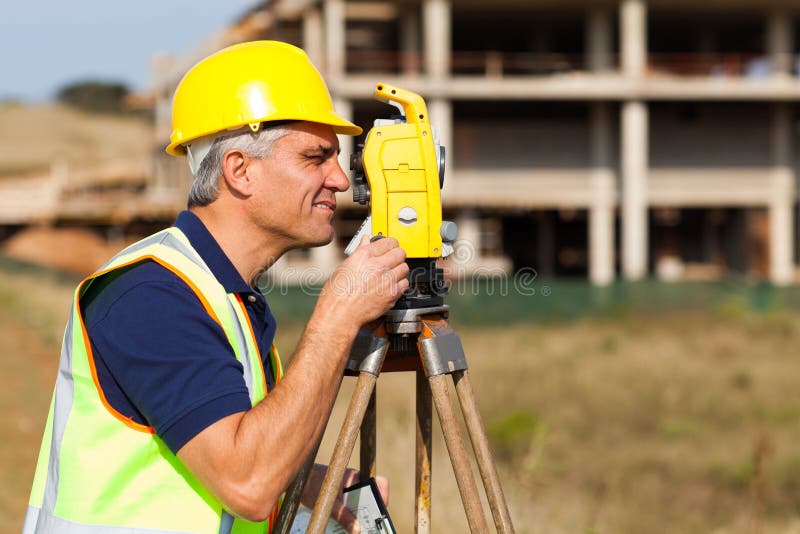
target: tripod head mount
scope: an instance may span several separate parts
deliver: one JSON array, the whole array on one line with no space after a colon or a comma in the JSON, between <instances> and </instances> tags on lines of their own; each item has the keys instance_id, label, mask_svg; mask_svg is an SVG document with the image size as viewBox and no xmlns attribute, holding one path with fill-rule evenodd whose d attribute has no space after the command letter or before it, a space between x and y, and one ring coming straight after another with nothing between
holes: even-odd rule
<instances>
[{"instance_id":1,"label":"tripod head mount","mask_svg":"<svg viewBox=\"0 0 800 534\"><path fill-rule=\"evenodd\" d=\"M394 309L412 309L442 305L446 288L441 269L436 266L437 260L448 256L454 250L452 245L457 235L457 227L452 221L442 221L441 193L445 172L445 147L440 144L437 133L430 123L425 102L420 95L383 83L378 83L374 92L376 98L396 107L401 114L375 120L373 128L368 131L365 141L351 156L351 168L354 172L353 201L369 206L371 212L345 251L349 255L365 234L371 237L394 237L405 251L409 268L409 288L396 304Z\"/></svg>"}]
</instances>

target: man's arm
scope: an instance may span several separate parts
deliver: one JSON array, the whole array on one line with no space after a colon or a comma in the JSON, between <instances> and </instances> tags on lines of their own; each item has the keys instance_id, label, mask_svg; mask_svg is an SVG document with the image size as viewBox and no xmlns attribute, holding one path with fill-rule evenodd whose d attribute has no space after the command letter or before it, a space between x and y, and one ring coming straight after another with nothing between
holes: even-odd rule
<instances>
[{"instance_id":1,"label":"man's arm","mask_svg":"<svg viewBox=\"0 0 800 534\"><path fill-rule=\"evenodd\" d=\"M310 453L325 425L337 393L351 344L361 325L381 315L388 310L407 287L405 255L395 239L387 238L370 244L365 239L355 253L341 264L325 285L288 370L282 380L264 400L250 410L228 416L209 426L185 444L177 453L179 458L200 481L234 514L252 521L262 521L268 516L278 498Z\"/></svg>"}]
</instances>

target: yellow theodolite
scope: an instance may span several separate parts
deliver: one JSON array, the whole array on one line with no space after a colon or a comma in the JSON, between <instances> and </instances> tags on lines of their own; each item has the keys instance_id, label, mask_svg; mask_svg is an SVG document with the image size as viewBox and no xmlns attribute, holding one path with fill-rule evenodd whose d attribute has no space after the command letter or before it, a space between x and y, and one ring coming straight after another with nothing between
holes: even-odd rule
<instances>
[{"instance_id":1,"label":"yellow theodolite","mask_svg":"<svg viewBox=\"0 0 800 534\"><path fill-rule=\"evenodd\" d=\"M378 237L395 237L406 252L410 269L410 289L398 302L395 308L414 308L440 304L446 290L441 270L436 267L436 260L449 255L457 233L456 225L449 221L443 221L440 190L443 184L445 169L445 147L440 145L435 131L431 126L423 98L417 94L380 82L374 92L375 97L398 108L402 114L388 119L377 119L372 129L368 132L365 143L351 157L351 168L354 173L353 200L370 206L370 214L345 252L351 252L363 235Z\"/></svg>"}]
</instances>

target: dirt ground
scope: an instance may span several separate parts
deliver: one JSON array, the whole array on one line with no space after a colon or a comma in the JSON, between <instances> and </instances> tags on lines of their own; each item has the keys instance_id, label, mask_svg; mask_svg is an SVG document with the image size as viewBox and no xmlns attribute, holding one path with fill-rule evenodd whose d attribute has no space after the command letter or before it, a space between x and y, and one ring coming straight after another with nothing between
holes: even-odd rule
<instances>
[{"instance_id":1,"label":"dirt ground","mask_svg":"<svg viewBox=\"0 0 800 534\"><path fill-rule=\"evenodd\" d=\"M680 312L493 327L459 328L467 353L478 402L489 432L518 533L800 533L800 376L797 372L800 316L789 311L762 313L730 310ZM4 418L0 430L0 523L4 531L19 532L56 368L59 340L69 306L72 281L20 269L0 272L0 406ZM381 376L378 394L378 470L392 479L390 513L400 532L413 531L413 377L403 374ZM467 526L440 434L435 428L433 499L433 532L467 532ZM352 379L346 379L319 458L327 460L352 389ZM285 356L290 354L303 326L298 322L281 322L277 341Z\"/></svg>"},{"instance_id":2,"label":"dirt ground","mask_svg":"<svg viewBox=\"0 0 800 534\"><path fill-rule=\"evenodd\" d=\"M89 275L125 246L124 242L113 243L91 230L83 228L63 228L44 226L31 226L22 230L0 244L0 253L7 257L48 267L80 276ZM81 251L77 255L74 251Z\"/></svg>"},{"instance_id":3,"label":"dirt ground","mask_svg":"<svg viewBox=\"0 0 800 534\"><path fill-rule=\"evenodd\" d=\"M2 412L2 429L0 435L0 506L0 532L20 532L41 436L55 378L60 340L67 315L72 288L60 277L46 274L2 271L0 275L0 373L3 383L0 393L0 408Z\"/></svg>"}]
</instances>

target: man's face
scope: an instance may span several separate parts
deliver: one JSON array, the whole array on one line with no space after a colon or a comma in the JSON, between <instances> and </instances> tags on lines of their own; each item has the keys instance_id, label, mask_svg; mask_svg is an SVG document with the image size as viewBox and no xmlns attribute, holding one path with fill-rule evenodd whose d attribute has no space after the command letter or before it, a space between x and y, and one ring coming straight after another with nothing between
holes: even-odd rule
<instances>
[{"instance_id":1,"label":"man's face","mask_svg":"<svg viewBox=\"0 0 800 534\"><path fill-rule=\"evenodd\" d=\"M274 142L270 157L253 161L247 172L257 172L257 194L253 196L254 205L253 218L266 230L286 239L289 248L296 248L325 245L333 239L332 220L336 206L335 193L349 189L349 182L338 161L339 142L331 126L309 122L296 122L285 127L291 132Z\"/></svg>"}]
</instances>

